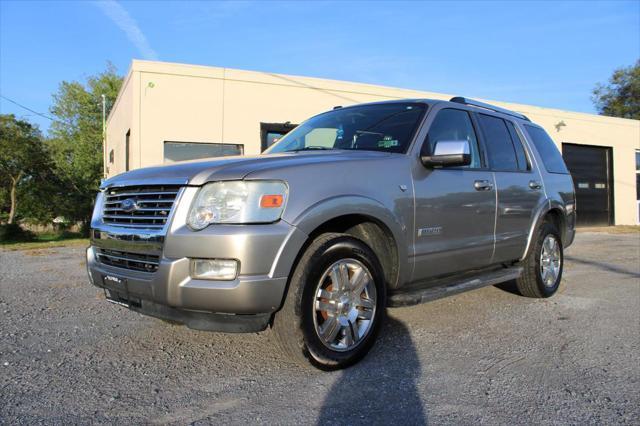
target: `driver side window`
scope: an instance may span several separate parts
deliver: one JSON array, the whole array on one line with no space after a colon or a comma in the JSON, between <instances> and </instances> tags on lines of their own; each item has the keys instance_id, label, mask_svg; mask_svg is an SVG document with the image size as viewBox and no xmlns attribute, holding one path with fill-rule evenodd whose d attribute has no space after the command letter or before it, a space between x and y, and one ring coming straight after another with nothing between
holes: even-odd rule
<instances>
[{"instance_id":1,"label":"driver side window","mask_svg":"<svg viewBox=\"0 0 640 426\"><path fill-rule=\"evenodd\" d=\"M430 128L422 148L422 153L426 155L430 155L434 153L435 146L440 141L461 141L466 140L470 146L471 161L470 165L463 167L470 168L480 168L481 164L479 152L478 143L471 119L467 111L455 109L444 109L438 112Z\"/></svg>"}]
</instances>

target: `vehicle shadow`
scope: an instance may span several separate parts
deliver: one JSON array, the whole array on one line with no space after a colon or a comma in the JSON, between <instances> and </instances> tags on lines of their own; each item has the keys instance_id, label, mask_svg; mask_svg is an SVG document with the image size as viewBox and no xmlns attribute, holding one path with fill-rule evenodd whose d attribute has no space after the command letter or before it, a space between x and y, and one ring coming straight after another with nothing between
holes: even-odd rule
<instances>
[{"instance_id":1,"label":"vehicle shadow","mask_svg":"<svg viewBox=\"0 0 640 426\"><path fill-rule=\"evenodd\" d=\"M587 260L565 254L564 261L571 263L575 263L581 265L590 266L604 271L627 276L633 278L640 278L640 273L611 264L592 260ZM498 288L506 292L516 295L520 295L520 294L517 288L516 280L512 280L494 285L494 287Z\"/></svg>"},{"instance_id":2,"label":"vehicle shadow","mask_svg":"<svg viewBox=\"0 0 640 426\"><path fill-rule=\"evenodd\" d=\"M616 266L609 263L600 262L592 260L587 260L579 258L573 256L569 256L565 255L565 260L583 265L592 266L596 268L601 269L605 271L612 272L617 274L626 275L632 278L636 278L640 277L640 273Z\"/></svg>"},{"instance_id":3,"label":"vehicle shadow","mask_svg":"<svg viewBox=\"0 0 640 426\"><path fill-rule=\"evenodd\" d=\"M516 280L510 280L502 283L496 284L493 286L505 292L510 293L519 296L521 295L517 287Z\"/></svg>"},{"instance_id":4,"label":"vehicle shadow","mask_svg":"<svg viewBox=\"0 0 640 426\"><path fill-rule=\"evenodd\" d=\"M323 403L318 420L318 425L367 424L427 424L427 413L423 406L418 387L421 375L421 369L419 359L408 329L403 323L389 316L371 353L360 363L339 373L339 378L329 391Z\"/></svg>"}]
</instances>

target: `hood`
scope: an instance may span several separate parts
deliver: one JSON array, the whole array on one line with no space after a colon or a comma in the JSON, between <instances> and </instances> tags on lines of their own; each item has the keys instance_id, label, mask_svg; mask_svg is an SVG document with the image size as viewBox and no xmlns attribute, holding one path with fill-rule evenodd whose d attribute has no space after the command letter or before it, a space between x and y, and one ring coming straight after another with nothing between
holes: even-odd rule
<instances>
[{"instance_id":1,"label":"hood","mask_svg":"<svg viewBox=\"0 0 640 426\"><path fill-rule=\"evenodd\" d=\"M328 151L316 151L294 152L249 156L235 156L203 160L188 161L172 164L138 169L121 174L104 181L100 188L115 186L165 184L188 185L201 185L210 181L225 180L237 180L242 179L252 172L310 164L332 162L355 161L385 157L394 154L372 151L326 150Z\"/></svg>"}]
</instances>

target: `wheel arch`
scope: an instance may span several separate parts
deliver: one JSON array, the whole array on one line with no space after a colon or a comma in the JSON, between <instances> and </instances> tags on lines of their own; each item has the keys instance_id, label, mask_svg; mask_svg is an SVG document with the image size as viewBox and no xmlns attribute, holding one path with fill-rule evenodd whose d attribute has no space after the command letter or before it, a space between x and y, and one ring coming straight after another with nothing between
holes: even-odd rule
<instances>
[{"instance_id":1,"label":"wheel arch","mask_svg":"<svg viewBox=\"0 0 640 426\"><path fill-rule=\"evenodd\" d=\"M549 200L538 208L533 217L534 217L529 233L525 250L521 260L526 258L533 246L533 241L535 237L535 233L546 220L550 220L556 227L560 233L563 246L567 240L567 221L566 212L564 206L560 203Z\"/></svg>"},{"instance_id":2,"label":"wheel arch","mask_svg":"<svg viewBox=\"0 0 640 426\"><path fill-rule=\"evenodd\" d=\"M399 266L398 247L392 232L383 222L372 216L360 214L346 214L331 219L314 229L309 236L309 242L313 241L317 236L330 232L337 232L350 235L363 241L373 250L381 264L385 278L385 283L387 288L396 288L399 276Z\"/></svg>"},{"instance_id":3,"label":"wheel arch","mask_svg":"<svg viewBox=\"0 0 640 426\"><path fill-rule=\"evenodd\" d=\"M391 212L383 205L377 201L363 196L341 196L319 202L298 216L293 222L294 227L306 235L304 242L299 238L292 242L292 246L286 249L291 253L295 252L295 260L274 265L277 276L290 276L299 259L311 242L319 235L329 232L336 232L348 234L362 240L374 251L382 265L385 276L387 288L395 288L408 277L407 246L404 242L406 238L403 232L404 228Z\"/></svg>"}]
</instances>

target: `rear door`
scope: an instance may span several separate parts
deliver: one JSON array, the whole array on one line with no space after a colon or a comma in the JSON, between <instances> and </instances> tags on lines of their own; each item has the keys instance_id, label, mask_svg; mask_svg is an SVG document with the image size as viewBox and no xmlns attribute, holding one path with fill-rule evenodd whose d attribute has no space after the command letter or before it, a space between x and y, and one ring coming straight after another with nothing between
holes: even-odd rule
<instances>
[{"instance_id":1,"label":"rear door","mask_svg":"<svg viewBox=\"0 0 640 426\"><path fill-rule=\"evenodd\" d=\"M472 160L472 165L463 167L426 168L422 165L417 154L413 173L415 197L414 260L413 281L420 281L430 277L462 271L487 265L491 260L493 251L496 195L492 173L486 168L476 129L471 115L467 110L454 108L443 108L436 105L427 119L428 131L420 146L420 151L427 155L431 154L433 148L438 141L456 141L465 140L469 142Z\"/></svg>"},{"instance_id":2,"label":"rear door","mask_svg":"<svg viewBox=\"0 0 640 426\"><path fill-rule=\"evenodd\" d=\"M482 137L487 148L490 167L494 174L497 193L497 204L495 238L495 251L491 262L495 263L519 259L524 252L532 219L533 213L540 202L544 200L543 182L539 174L533 171L530 153L526 149L518 131L512 122L496 116L482 113L476 114L482 130Z\"/></svg>"}]
</instances>

